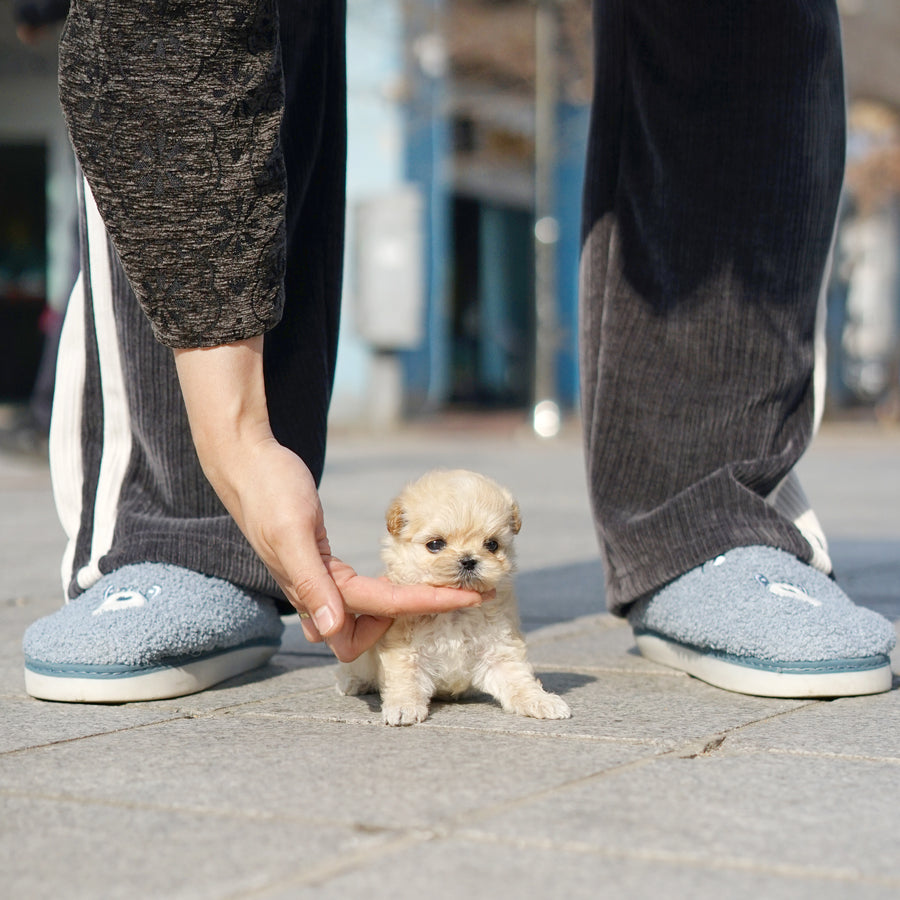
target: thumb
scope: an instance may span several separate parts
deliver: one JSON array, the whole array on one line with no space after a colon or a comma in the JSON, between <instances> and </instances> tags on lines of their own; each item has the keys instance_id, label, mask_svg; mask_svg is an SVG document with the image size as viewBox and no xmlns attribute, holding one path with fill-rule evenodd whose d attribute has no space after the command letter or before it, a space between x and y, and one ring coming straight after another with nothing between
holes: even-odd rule
<instances>
[{"instance_id":1,"label":"thumb","mask_svg":"<svg viewBox=\"0 0 900 900\"><path fill-rule=\"evenodd\" d=\"M342 596L327 569L323 555L326 559L331 556L327 540L324 536L317 542L301 540L294 550L295 559L288 571L295 573L287 585L281 585L288 599L300 615L304 632L309 640L317 642L329 637L340 630L344 623L344 604Z\"/></svg>"},{"instance_id":2,"label":"thumb","mask_svg":"<svg viewBox=\"0 0 900 900\"><path fill-rule=\"evenodd\" d=\"M337 589L323 566L320 574L308 575L284 589L289 600L298 611L303 629L308 640L318 642L331 636L342 628L344 620L343 602Z\"/></svg>"}]
</instances>

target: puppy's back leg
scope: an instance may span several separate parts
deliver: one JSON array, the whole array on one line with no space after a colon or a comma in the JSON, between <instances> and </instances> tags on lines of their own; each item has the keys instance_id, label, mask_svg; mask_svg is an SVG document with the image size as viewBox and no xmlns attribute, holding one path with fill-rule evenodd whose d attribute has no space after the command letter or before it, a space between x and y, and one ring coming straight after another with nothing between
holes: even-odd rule
<instances>
[{"instance_id":1,"label":"puppy's back leg","mask_svg":"<svg viewBox=\"0 0 900 900\"><path fill-rule=\"evenodd\" d=\"M571 717L571 711L563 699L557 695L545 691L526 659L502 656L494 660L490 660L476 675L474 683L497 700L505 711L521 715L542 719L563 719Z\"/></svg>"},{"instance_id":2,"label":"puppy's back leg","mask_svg":"<svg viewBox=\"0 0 900 900\"><path fill-rule=\"evenodd\" d=\"M375 649L370 649L355 660L349 663L341 663L338 668L337 675L337 690L343 695L358 695L370 693L377 693L379 689L378 660Z\"/></svg>"}]
</instances>

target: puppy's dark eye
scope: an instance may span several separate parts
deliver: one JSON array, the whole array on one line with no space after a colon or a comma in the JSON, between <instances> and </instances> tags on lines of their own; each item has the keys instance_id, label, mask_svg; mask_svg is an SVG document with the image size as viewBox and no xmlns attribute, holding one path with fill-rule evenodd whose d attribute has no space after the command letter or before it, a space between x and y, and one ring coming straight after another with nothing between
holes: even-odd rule
<instances>
[{"instance_id":1,"label":"puppy's dark eye","mask_svg":"<svg viewBox=\"0 0 900 900\"><path fill-rule=\"evenodd\" d=\"M432 553L440 553L446 546L446 542L442 539L434 539L425 544L426 548Z\"/></svg>"},{"instance_id":2,"label":"puppy's dark eye","mask_svg":"<svg viewBox=\"0 0 900 900\"><path fill-rule=\"evenodd\" d=\"M483 547L491 553L495 553L499 548L499 544L497 540L493 539L485 540Z\"/></svg>"}]
</instances>

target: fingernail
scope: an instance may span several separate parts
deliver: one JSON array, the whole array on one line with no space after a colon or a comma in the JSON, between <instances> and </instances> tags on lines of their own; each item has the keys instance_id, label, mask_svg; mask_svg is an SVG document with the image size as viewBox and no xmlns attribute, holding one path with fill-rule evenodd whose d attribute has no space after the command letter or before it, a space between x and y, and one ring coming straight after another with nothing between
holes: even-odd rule
<instances>
[{"instance_id":1,"label":"fingernail","mask_svg":"<svg viewBox=\"0 0 900 900\"><path fill-rule=\"evenodd\" d=\"M313 613L313 619L318 630L323 636L329 633L335 627L336 619L331 609L327 605L321 607Z\"/></svg>"}]
</instances>

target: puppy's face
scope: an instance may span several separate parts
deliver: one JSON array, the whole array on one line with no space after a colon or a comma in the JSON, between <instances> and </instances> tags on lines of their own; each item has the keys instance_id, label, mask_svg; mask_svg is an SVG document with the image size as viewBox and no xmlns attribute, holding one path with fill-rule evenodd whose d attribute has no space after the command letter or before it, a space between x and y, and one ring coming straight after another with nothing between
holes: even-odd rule
<instances>
[{"instance_id":1,"label":"puppy's face","mask_svg":"<svg viewBox=\"0 0 900 900\"><path fill-rule=\"evenodd\" d=\"M392 504L387 513L387 533L382 554L392 580L404 583L424 583L483 591L493 588L514 569L513 539L520 529L519 509L511 494L495 482L478 474L462 470L445 471L437 470L427 474L404 490Z\"/></svg>"}]
</instances>

